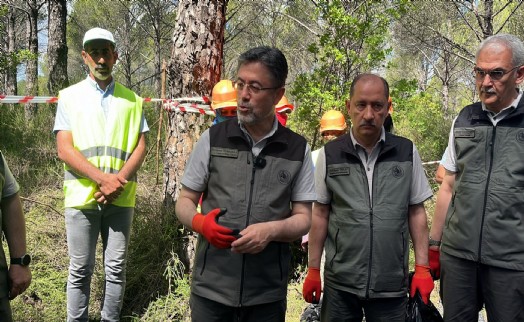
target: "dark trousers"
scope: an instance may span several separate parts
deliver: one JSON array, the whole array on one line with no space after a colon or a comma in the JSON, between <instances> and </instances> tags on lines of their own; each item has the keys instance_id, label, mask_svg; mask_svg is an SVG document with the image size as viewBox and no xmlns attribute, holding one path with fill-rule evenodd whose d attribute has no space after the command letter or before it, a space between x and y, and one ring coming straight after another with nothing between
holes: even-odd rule
<instances>
[{"instance_id":1,"label":"dark trousers","mask_svg":"<svg viewBox=\"0 0 524 322\"><path fill-rule=\"evenodd\" d=\"M191 315L192 322L284 322L287 304L286 300L251 306L233 307L225 305L191 293L190 299Z\"/></svg>"},{"instance_id":2,"label":"dark trousers","mask_svg":"<svg viewBox=\"0 0 524 322\"><path fill-rule=\"evenodd\" d=\"M0 298L0 322L12 322L12 316L10 304L8 297L6 296L7 297Z\"/></svg>"},{"instance_id":3,"label":"dark trousers","mask_svg":"<svg viewBox=\"0 0 524 322\"><path fill-rule=\"evenodd\" d=\"M455 257L442 252L440 257L441 265L441 294L444 311L444 322L478 322L478 311L485 305L488 321L501 322L507 322L524 321L524 272L506 269L480 264L476 262Z\"/></svg>"},{"instance_id":4,"label":"dark trousers","mask_svg":"<svg viewBox=\"0 0 524 322\"><path fill-rule=\"evenodd\" d=\"M394 298L366 299L362 299L351 293L335 289L325 285L323 295L323 300L321 310L321 322L361 322L365 312L366 322L404 322L406 318L406 307L408 299L407 296Z\"/></svg>"}]
</instances>

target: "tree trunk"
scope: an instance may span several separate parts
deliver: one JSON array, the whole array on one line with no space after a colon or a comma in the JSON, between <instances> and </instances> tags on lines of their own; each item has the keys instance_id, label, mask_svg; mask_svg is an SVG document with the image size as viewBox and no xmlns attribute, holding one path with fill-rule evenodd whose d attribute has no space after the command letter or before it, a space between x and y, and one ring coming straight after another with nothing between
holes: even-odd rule
<instances>
[{"instance_id":1,"label":"tree trunk","mask_svg":"<svg viewBox=\"0 0 524 322\"><path fill-rule=\"evenodd\" d=\"M47 87L49 95L53 96L57 96L59 91L69 85L67 70L67 59L68 49L66 39L66 17L67 15L66 0L48 0L49 11L48 18L48 57L49 77Z\"/></svg>"},{"instance_id":2,"label":"tree trunk","mask_svg":"<svg viewBox=\"0 0 524 322\"><path fill-rule=\"evenodd\" d=\"M17 95L18 91L17 86L17 62L13 61L14 54L16 51L15 43L16 45L15 20L15 15L14 8L8 5L7 24L6 28L7 30L7 49L6 51L10 57L8 64L6 67L6 72L5 89L7 95Z\"/></svg>"},{"instance_id":3,"label":"tree trunk","mask_svg":"<svg viewBox=\"0 0 524 322\"><path fill-rule=\"evenodd\" d=\"M493 12L493 4L494 6L493 0L488 0L484 1L484 13L483 20L484 26L483 24L484 39L485 39L490 36L493 35L493 21L494 17Z\"/></svg>"},{"instance_id":4,"label":"tree trunk","mask_svg":"<svg viewBox=\"0 0 524 322\"><path fill-rule=\"evenodd\" d=\"M36 0L31 0L27 2L28 6L27 10L28 16L26 23L26 31L27 47L31 54L26 65L26 82L25 95L36 96L38 95L38 43L37 30L38 13L39 9ZM25 104L25 116L27 120L33 119L37 111L37 104L32 103L30 104Z\"/></svg>"},{"instance_id":5,"label":"tree trunk","mask_svg":"<svg viewBox=\"0 0 524 322\"><path fill-rule=\"evenodd\" d=\"M154 57L155 55L154 62L154 69L157 74L156 75L154 80L155 88L155 92L157 96L158 97L159 97L163 94L161 90L161 78L162 68L161 47L161 37L158 32L155 34L154 43L155 52Z\"/></svg>"},{"instance_id":6,"label":"tree trunk","mask_svg":"<svg viewBox=\"0 0 524 322\"><path fill-rule=\"evenodd\" d=\"M131 47L131 31L133 28L130 15L125 13L124 18L124 26L126 27L121 30L122 37L121 38L121 42L117 49L119 54L119 59L122 67L121 67L124 78L123 82L126 87L132 88L132 70Z\"/></svg>"},{"instance_id":7,"label":"tree trunk","mask_svg":"<svg viewBox=\"0 0 524 322\"><path fill-rule=\"evenodd\" d=\"M172 56L167 68L168 84L168 98L178 98L184 96L209 96L214 84L220 80L222 66L225 19L227 0L181 0L178 5L177 22L173 36L173 43ZM182 113L170 112L168 116L168 129L164 163L164 203L168 210L172 209L178 197L181 186L180 182L183 174L185 165L195 143L209 124L209 116L193 113ZM178 253L187 270L191 265L193 242L181 246L186 250Z\"/></svg>"}]
</instances>

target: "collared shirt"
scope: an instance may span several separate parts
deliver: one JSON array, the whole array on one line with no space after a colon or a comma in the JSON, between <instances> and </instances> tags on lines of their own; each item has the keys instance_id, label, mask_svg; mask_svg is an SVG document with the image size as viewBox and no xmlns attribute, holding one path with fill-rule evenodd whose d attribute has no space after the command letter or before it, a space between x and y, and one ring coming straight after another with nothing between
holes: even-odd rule
<instances>
[{"instance_id":1,"label":"collared shirt","mask_svg":"<svg viewBox=\"0 0 524 322\"><path fill-rule=\"evenodd\" d=\"M413 158L412 181L410 189L410 205L420 204L432 196L432 191L427 180L418 151L413 143ZM364 147L359 144L355 139L351 129L350 134L351 141L366 171L366 175L368 183L370 197L372 200L373 174L375 165L382 146L385 141L385 131L382 127L380 138L373 148L369 156ZM318 156L315 168L315 186L317 197L317 202L324 204L330 204L332 197L332 192L327 188L326 181L326 165L325 150L322 146Z\"/></svg>"},{"instance_id":2,"label":"collared shirt","mask_svg":"<svg viewBox=\"0 0 524 322\"><path fill-rule=\"evenodd\" d=\"M278 127L278 121L276 117L274 119L273 125L271 129L268 134L265 135L262 139L257 142L254 141L254 140L249 133L245 128L243 124L239 121L238 122L242 131L247 139L248 139L252 148L252 152L255 157L257 157L260 152L265 146L267 142L267 138L271 137L276 131Z\"/></svg>"},{"instance_id":3,"label":"collared shirt","mask_svg":"<svg viewBox=\"0 0 524 322\"><path fill-rule=\"evenodd\" d=\"M106 88L106 90L101 89L98 85L95 80L88 76L85 80L80 83L85 88L84 95L96 98L97 101L100 101L100 105L92 108L102 108L105 116L108 116L110 106L113 96L115 84L114 78ZM62 101L59 98L57 106L57 111L53 131L56 135L58 131L62 130L71 131L70 121L65 111ZM144 114L142 114L142 118L140 126L140 132L143 133L150 131L146 120ZM83 100L80 96L79 101Z\"/></svg>"},{"instance_id":4,"label":"collared shirt","mask_svg":"<svg viewBox=\"0 0 524 322\"><path fill-rule=\"evenodd\" d=\"M369 193L370 198L372 198L372 182L375 164L377 160L382 145L385 141L385 130L382 126L382 128L379 140L376 142L369 155L368 154L364 146L357 142L354 136L351 128L349 132L350 134L351 141L365 169L368 183Z\"/></svg>"},{"instance_id":5,"label":"collared shirt","mask_svg":"<svg viewBox=\"0 0 524 322\"><path fill-rule=\"evenodd\" d=\"M182 185L194 191L202 192L206 189L209 177L210 142L209 129L206 129L196 143L190 156L186 164L182 181ZM305 155L300 172L293 188L291 201L311 201L315 200L315 194L313 185L311 184L314 180L313 175L313 166L309 144L307 144L305 151ZM273 135L276 131L278 126L278 122L275 117L275 122L271 131L259 141L255 143L249 134L242 125L240 127L246 137L252 145L251 150L254 156L257 156L267 143L267 139Z\"/></svg>"},{"instance_id":6,"label":"collared shirt","mask_svg":"<svg viewBox=\"0 0 524 322\"><path fill-rule=\"evenodd\" d=\"M450 132L449 136L448 145L442 158L441 165L447 170L451 172L457 172L456 163L456 154L454 142L455 140L454 133L454 129L456 121L458 116L454 120ZM517 96L509 106L496 113L492 111L487 109L484 103L482 103L482 108L486 113L493 126L497 126L498 122L499 122L505 118L514 110L518 108L518 104L523 94L524 93L517 88L518 94Z\"/></svg>"}]
</instances>

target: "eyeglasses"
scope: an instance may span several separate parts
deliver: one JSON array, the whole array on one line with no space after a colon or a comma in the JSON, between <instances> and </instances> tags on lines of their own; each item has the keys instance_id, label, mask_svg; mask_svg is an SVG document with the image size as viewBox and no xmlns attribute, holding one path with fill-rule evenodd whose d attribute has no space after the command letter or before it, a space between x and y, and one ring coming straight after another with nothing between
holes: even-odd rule
<instances>
[{"instance_id":1,"label":"eyeglasses","mask_svg":"<svg viewBox=\"0 0 524 322\"><path fill-rule=\"evenodd\" d=\"M247 88L248 92L251 94L257 94L261 91L266 90L272 90L280 88L282 86L274 87L261 87L255 84L247 84L244 82L239 80L234 83L234 85L235 89L240 92L245 88Z\"/></svg>"},{"instance_id":2,"label":"eyeglasses","mask_svg":"<svg viewBox=\"0 0 524 322\"><path fill-rule=\"evenodd\" d=\"M491 80L498 80L502 79L503 76L511 72L516 69L521 67L522 66L517 66L507 71L503 70L505 69L484 70L476 66L473 70L474 76L475 76L477 80L483 80L487 74L488 75L489 75Z\"/></svg>"}]
</instances>

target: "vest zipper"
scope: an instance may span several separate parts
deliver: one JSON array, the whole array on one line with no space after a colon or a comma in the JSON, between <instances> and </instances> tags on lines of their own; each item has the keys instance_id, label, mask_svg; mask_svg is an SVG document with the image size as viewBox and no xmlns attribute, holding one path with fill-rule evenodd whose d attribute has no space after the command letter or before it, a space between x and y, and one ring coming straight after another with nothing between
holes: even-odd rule
<instances>
[{"instance_id":1,"label":"vest zipper","mask_svg":"<svg viewBox=\"0 0 524 322\"><path fill-rule=\"evenodd\" d=\"M254 189L255 176L256 168L254 160L254 156L252 154L253 160L248 160L248 165L251 161L252 165L252 176L250 182L250 186L249 199L246 218L246 223L245 228L249 225L250 214L252 202L253 189ZM239 307L242 307L242 302L243 288L245 276L245 266L246 254L243 254L241 272L240 290L239 295Z\"/></svg>"},{"instance_id":2,"label":"vest zipper","mask_svg":"<svg viewBox=\"0 0 524 322\"><path fill-rule=\"evenodd\" d=\"M369 253L368 270L368 277L366 291L366 299L370 298L369 297L369 293L371 277L372 256L373 250L373 208L371 207L369 212L370 218L370 249Z\"/></svg>"},{"instance_id":3,"label":"vest zipper","mask_svg":"<svg viewBox=\"0 0 524 322\"><path fill-rule=\"evenodd\" d=\"M361 168L363 172L364 178L365 179L369 202L369 212L370 234L370 244L368 264L368 275L367 280L366 293L365 298L368 299L369 297L369 293L371 278L372 257L373 251L373 202L372 198L369 194L369 183L367 177L365 166L363 165L361 160ZM371 185L373 186L373 182L376 171L376 163L375 161L373 177Z\"/></svg>"},{"instance_id":4,"label":"vest zipper","mask_svg":"<svg viewBox=\"0 0 524 322\"><path fill-rule=\"evenodd\" d=\"M490 145L490 150L489 167L488 174L486 180L486 184L485 188L483 206L482 210L482 214L480 230L478 250L478 256L477 260L480 264L481 260L481 251L482 245L483 227L485 219L487 199L488 197L489 184L493 165L493 160L494 148L496 133L496 126L493 126L493 130L492 139Z\"/></svg>"}]
</instances>

